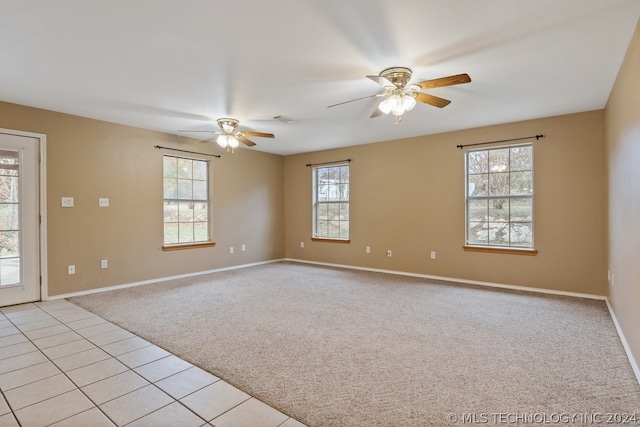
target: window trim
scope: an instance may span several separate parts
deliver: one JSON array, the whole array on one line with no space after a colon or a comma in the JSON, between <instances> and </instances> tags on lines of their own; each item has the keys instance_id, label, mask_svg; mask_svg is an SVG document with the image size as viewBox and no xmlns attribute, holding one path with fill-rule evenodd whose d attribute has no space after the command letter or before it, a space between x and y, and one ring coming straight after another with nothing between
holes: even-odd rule
<instances>
[{"instance_id":1,"label":"window trim","mask_svg":"<svg viewBox=\"0 0 640 427\"><path fill-rule=\"evenodd\" d=\"M312 165L312 230L311 241L318 242L350 243L351 227L350 220L351 222L350 207L351 183L350 174L351 170L350 165L350 160L332 163L325 163L314 165ZM347 203L349 206L349 226L348 237L338 237L320 236L316 234L317 226L317 211L318 203ZM324 168L339 167L343 166L347 166L349 171L349 197L345 202L344 200L336 201L318 202L318 196L317 171Z\"/></svg>"},{"instance_id":2,"label":"window trim","mask_svg":"<svg viewBox=\"0 0 640 427\"><path fill-rule=\"evenodd\" d=\"M529 141L522 143L496 146L489 148L484 148L470 149L465 151L464 160L464 168L465 190L464 196L465 210L465 242L463 246L463 251L475 252L494 253L536 256L539 252L535 249L534 224L535 220L534 215L535 206L534 161L533 141ZM469 242L469 200L472 199L469 195L469 166L468 161L470 152L486 151L515 148L516 147L531 147L531 169L533 190L530 195L520 195L494 196L490 195L479 197L481 199L508 199L527 198L531 200L532 211L531 212L531 225L532 229L531 242L530 246L515 246L473 244ZM512 173L510 167L508 172Z\"/></svg>"},{"instance_id":3,"label":"window trim","mask_svg":"<svg viewBox=\"0 0 640 427\"><path fill-rule=\"evenodd\" d=\"M190 157L178 155L164 154L162 158L163 162L163 210L164 208L164 204L167 200L181 202L203 203L203 200L187 199L183 200L179 199L166 199L164 196L164 164L165 158L170 157L187 160L205 162L207 166L207 197L206 201L207 207L207 240L191 242L165 243L164 240L164 227L166 223L163 218L163 238L162 251L171 251L202 248L215 246L216 242L212 238L213 227L211 209L212 191L212 187L211 183L212 177L211 162L207 159L203 159L195 157Z\"/></svg>"}]
</instances>

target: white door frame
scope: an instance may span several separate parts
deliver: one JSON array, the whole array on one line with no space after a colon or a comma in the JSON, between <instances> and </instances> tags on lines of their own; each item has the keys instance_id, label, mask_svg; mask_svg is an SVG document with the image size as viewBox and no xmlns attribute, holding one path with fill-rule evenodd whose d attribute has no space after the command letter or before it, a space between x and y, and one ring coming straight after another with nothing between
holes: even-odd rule
<instances>
[{"instance_id":1,"label":"white door frame","mask_svg":"<svg viewBox=\"0 0 640 427\"><path fill-rule=\"evenodd\" d=\"M39 209L40 221L39 234L40 276L40 299L45 302L48 298L48 281L47 258L47 218L46 177L46 135L44 134L21 131L0 128L0 133L11 135L34 138L39 140Z\"/></svg>"}]
</instances>

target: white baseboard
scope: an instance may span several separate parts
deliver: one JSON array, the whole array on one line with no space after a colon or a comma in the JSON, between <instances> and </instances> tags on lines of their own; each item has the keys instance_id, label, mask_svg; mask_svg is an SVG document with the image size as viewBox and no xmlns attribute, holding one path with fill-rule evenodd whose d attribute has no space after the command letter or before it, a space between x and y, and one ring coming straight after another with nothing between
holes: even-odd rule
<instances>
[{"instance_id":1,"label":"white baseboard","mask_svg":"<svg viewBox=\"0 0 640 427\"><path fill-rule=\"evenodd\" d=\"M394 270L388 270L364 267L328 263L286 258L284 261L312 264L332 267L358 270L384 273L412 277L423 278L483 286L495 288L499 288L539 293L600 300L606 300L606 296L591 294L571 292L547 289L528 287L506 284L479 281L441 276L430 275L417 273L406 272Z\"/></svg>"},{"instance_id":2,"label":"white baseboard","mask_svg":"<svg viewBox=\"0 0 640 427\"><path fill-rule=\"evenodd\" d=\"M632 368L638 382L640 385L640 369L632 353L627 341L615 315L615 313L608 299L605 299L610 314L624 349L630 362Z\"/></svg>"},{"instance_id":3,"label":"white baseboard","mask_svg":"<svg viewBox=\"0 0 640 427\"><path fill-rule=\"evenodd\" d=\"M245 268L255 266L272 263L284 261L284 259L271 260L226 267L215 269L164 277L142 281L134 282L82 291L51 296L47 296L44 301L61 299L104 292L114 290L150 284L171 280L184 278L219 272Z\"/></svg>"}]
</instances>

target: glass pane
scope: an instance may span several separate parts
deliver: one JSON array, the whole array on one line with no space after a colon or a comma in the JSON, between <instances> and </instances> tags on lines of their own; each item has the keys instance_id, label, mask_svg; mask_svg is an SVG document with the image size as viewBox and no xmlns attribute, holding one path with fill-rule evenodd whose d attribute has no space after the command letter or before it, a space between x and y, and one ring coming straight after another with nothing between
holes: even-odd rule
<instances>
[{"instance_id":1,"label":"glass pane","mask_svg":"<svg viewBox=\"0 0 640 427\"><path fill-rule=\"evenodd\" d=\"M342 166L340 169L340 182L347 183L349 183L349 166Z\"/></svg>"},{"instance_id":2,"label":"glass pane","mask_svg":"<svg viewBox=\"0 0 640 427\"><path fill-rule=\"evenodd\" d=\"M349 220L349 203L341 203L340 206L340 210L339 219L342 220Z\"/></svg>"},{"instance_id":3,"label":"glass pane","mask_svg":"<svg viewBox=\"0 0 640 427\"><path fill-rule=\"evenodd\" d=\"M473 174L488 173L488 153L485 149L485 151L478 151L468 152L467 161L468 173Z\"/></svg>"},{"instance_id":4,"label":"glass pane","mask_svg":"<svg viewBox=\"0 0 640 427\"><path fill-rule=\"evenodd\" d=\"M468 199L468 221L488 221L488 199Z\"/></svg>"},{"instance_id":5,"label":"glass pane","mask_svg":"<svg viewBox=\"0 0 640 427\"><path fill-rule=\"evenodd\" d=\"M183 179L179 179L178 182L178 191L177 198L180 199L192 199L193 192L193 188L192 183L194 181Z\"/></svg>"},{"instance_id":6,"label":"glass pane","mask_svg":"<svg viewBox=\"0 0 640 427\"><path fill-rule=\"evenodd\" d=\"M339 226L339 237L341 238L345 238L345 239L349 237L349 221L340 221Z\"/></svg>"},{"instance_id":7,"label":"glass pane","mask_svg":"<svg viewBox=\"0 0 640 427\"><path fill-rule=\"evenodd\" d=\"M320 237L327 237L328 229L328 225L326 220L320 220L316 221L316 235Z\"/></svg>"},{"instance_id":8,"label":"glass pane","mask_svg":"<svg viewBox=\"0 0 640 427\"><path fill-rule=\"evenodd\" d=\"M182 243L189 243L194 241L194 230L193 223L180 223L179 226L179 242Z\"/></svg>"},{"instance_id":9,"label":"glass pane","mask_svg":"<svg viewBox=\"0 0 640 427\"><path fill-rule=\"evenodd\" d=\"M500 172L507 172L509 169L509 147L504 149L497 149L489 150L489 172L495 173Z\"/></svg>"},{"instance_id":10,"label":"glass pane","mask_svg":"<svg viewBox=\"0 0 640 427\"><path fill-rule=\"evenodd\" d=\"M328 237L336 238L340 237L340 221L335 220L333 221L329 220L331 221L327 221L328 231Z\"/></svg>"},{"instance_id":11,"label":"glass pane","mask_svg":"<svg viewBox=\"0 0 640 427\"><path fill-rule=\"evenodd\" d=\"M207 188L207 182L205 181L193 181L193 199L196 200L206 200L208 199Z\"/></svg>"},{"instance_id":12,"label":"glass pane","mask_svg":"<svg viewBox=\"0 0 640 427\"><path fill-rule=\"evenodd\" d=\"M194 161L193 164L193 179L206 181L208 177L208 163L205 161Z\"/></svg>"},{"instance_id":13,"label":"glass pane","mask_svg":"<svg viewBox=\"0 0 640 427\"><path fill-rule=\"evenodd\" d=\"M489 222L489 245L509 246L509 223L499 223Z\"/></svg>"},{"instance_id":14,"label":"glass pane","mask_svg":"<svg viewBox=\"0 0 640 427\"><path fill-rule=\"evenodd\" d=\"M340 204L337 203L327 204L327 218L331 220L338 220L340 217Z\"/></svg>"},{"instance_id":15,"label":"glass pane","mask_svg":"<svg viewBox=\"0 0 640 427\"><path fill-rule=\"evenodd\" d=\"M19 237L19 231L0 231L0 256L20 256Z\"/></svg>"},{"instance_id":16,"label":"glass pane","mask_svg":"<svg viewBox=\"0 0 640 427\"><path fill-rule=\"evenodd\" d=\"M325 220L329 218L329 215L328 204L318 204L317 207L317 219L320 220Z\"/></svg>"},{"instance_id":17,"label":"glass pane","mask_svg":"<svg viewBox=\"0 0 640 427\"><path fill-rule=\"evenodd\" d=\"M11 257L9 258L4 258L0 259L0 286L5 285L11 285L20 283L20 257Z\"/></svg>"},{"instance_id":18,"label":"glass pane","mask_svg":"<svg viewBox=\"0 0 640 427\"><path fill-rule=\"evenodd\" d=\"M489 202L489 221L494 222L509 222L509 199L490 199Z\"/></svg>"},{"instance_id":19,"label":"glass pane","mask_svg":"<svg viewBox=\"0 0 640 427\"><path fill-rule=\"evenodd\" d=\"M513 198L510 202L510 221L515 222L528 222L532 221L532 209L533 211L532 203L532 199L528 198Z\"/></svg>"},{"instance_id":20,"label":"glass pane","mask_svg":"<svg viewBox=\"0 0 640 427\"><path fill-rule=\"evenodd\" d=\"M473 244L488 245L488 222L478 222L470 221L468 227L468 243Z\"/></svg>"},{"instance_id":21,"label":"glass pane","mask_svg":"<svg viewBox=\"0 0 640 427\"><path fill-rule=\"evenodd\" d=\"M178 215L180 223L192 223L194 220L194 216L193 203L185 202L179 203Z\"/></svg>"},{"instance_id":22,"label":"glass pane","mask_svg":"<svg viewBox=\"0 0 640 427\"><path fill-rule=\"evenodd\" d=\"M511 246L524 246L531 247L533 239L532 227L532 223L512 223L510 232Z\"/></svg>"},{"instance_id":23,"label":"glass pane","mask_svg":"<svg viewBox=\"0 0 640 427\"><path fill-rule=\"evenodd\" d=\"M163 165L163 176L166 177L173 177L173 178L177 177L177 158L173 157L169 157L165 156L164 158Z\"/></svg>"},{"instance_id":24,"label":"glass pane","mask_svg":"<svg viewBox=\"0 0 640 427\"><path fill-rule=\"evenodd\" d=\"M15 203L10 204L0 204L0 230L19 230L19 205Z\"/></svg>"},{"instance_id":25,"label":"glass pane","mask_svg":"<svg viewBox=\"0 0 640 427\"><path fill-rule=\"evenodd\" d=\"M163 193L165 199L176 199L177 197L177 180L173 178L164 178L164 189Z\"/></svg>"},{"instance_id":26,"label":"glass pane","mask_svg":"<svg viewBox=\"0 0 640 427\"><path fill-rule=\"evenodd\" d=\"M18 202L19 178L16 176L0 176L0 202L14 202L14 203Z\"/></svg>"},{"instance_id":27,"label":"glass pane","mask_svg":"<svg viewBox=\"0 0 640 427\"><path fill-rule=\"evenodd\" d=\"M527 171L532 170L532 156L533 146L520 146L518 147L512 147L511 150L510 163L510 167L511 171Z\"/></svg>"},{"instance_id":28,"label":"glass pane","mask_svg":"<svg viewBox=\"0 0 640 427\"><path fill-rule=\"evenodd\" d=\"M193 205L193 209L194 221L199 222L208 222L208 203L194 203Z\"/></svg>"},{"instance_id":29,"label":"glass pane","mask_svg":"<svg viewBox=\"0 0 640 427\"><path fill-rule=\"evenodd\" d=\"M208 235L208 223L206 222L197 222L195 223L194 224L194 241L199 242L205 241L209 240Z\"/></svg>"},{"instance_id":30,"label":"glass pane","mask_svg":"<svg viewBox=\"0 0 640 427\"><path fill-rule=\"evenodd\" d=\"M178 237L178 223L164 223L164 244L174 244L179 242Z\"/></svg>"},{"instance_id":31,"label":"glass pane","mask_svg":"<svg viewBox=\"0 0 640 427\"><path fill-rule=\"evenodd\" d=\"M510 194L515 195L528 195L533 193L532 171L528 171L526 172L515 172L510 174Z\"/></svg>"},{"instance_id":32,"label":"glass pane","mask_svg":"<svg viewBox=\"0 0 640 427\"><path fill-rule=\"evenodd\" d=\"M327 184L320 184L319 186L318 184L317 195L317 200L320 201L328 201L329 199L328 195L329 189Z\"/></svg>"},{"instance_id":33,"label":"glass pane","mask_svg":"<svg viewBox=\"0 0 640 427\"><path fill-rule=\"evenodd\" d=\"M319 168L316 170L317 178L317 185L320 186L325 184L329 181L328 177L329 169L327 168Z\"/></svg>"},{"instance_id":34,"label":"glass pane","mask_svg":"<svg viewBox=\"0 0 640 427\"><path fill-rule=\"evenodd\" d=\"M178 203L176 202L165 202L164 205L164 222L178 222Z\"/></svg>"},{"instance_id":35,"label":"glass pane","mask_svg":"<svg viewBox=\"0 0 640 427\"><path fill-rule=\"evenodd\" d=\"M490 173L489 176L489 195L498 196L509 195L509 173Z\"/></svg>"},{"instance_id":36,"label":"glass pane","mask_svg":"<svg viewBox=\"0 0 640 427\"><path fill-rule=\"evenodd\" d=\"M184 178L191 179L193 176L193 161L189 159L178 158L178 177L180 178Z\"/></svg>"},{"instance_id":37,"label":"glass pane","mask_svg":"<svg viewBox=\"0 0 640 427\"><path fill-rule=\"evenodd\" d=\"M477 175L470 175L469 178L468 188L469 190L470 196L484 196L488 195L488 174L479 174Z\"/></svg>"}]
</instances>

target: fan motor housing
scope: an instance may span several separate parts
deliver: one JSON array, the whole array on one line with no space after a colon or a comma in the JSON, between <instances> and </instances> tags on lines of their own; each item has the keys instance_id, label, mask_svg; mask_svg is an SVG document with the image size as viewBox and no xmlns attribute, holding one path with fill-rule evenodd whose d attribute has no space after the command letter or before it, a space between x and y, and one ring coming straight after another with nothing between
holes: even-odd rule
<instances>
[{"instance_id":1,"label":"fan motor housing","mask_svg":"<svg viewBox=\"0 0 640 427\"><path fill-rule=\"evenodd\" d=\"M407 85L410 80L412 76L412 70L408 68L404 67L390 67L380 72L380 76L386 79L390 82L397 88L403 88Z\"/></svg>"}]
</instances>

